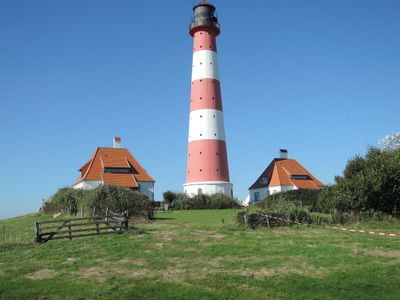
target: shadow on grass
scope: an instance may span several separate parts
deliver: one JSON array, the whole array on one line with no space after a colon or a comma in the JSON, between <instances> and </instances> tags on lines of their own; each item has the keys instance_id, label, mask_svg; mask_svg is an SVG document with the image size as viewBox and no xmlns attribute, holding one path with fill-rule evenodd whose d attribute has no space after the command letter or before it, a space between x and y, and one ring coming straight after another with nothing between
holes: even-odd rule
<instances>
[{"instance_id":1,"label":"shadow on grass","mask_svg":"<svg viewBox=\"0 0 400 300\"><path fill-rule=\"evenodd\" d=\"M0 246L0 253L17 249L19 250L32 248L35 247L35 243L34 242L26 243L22 243L9 242L5 243L1 243Z\"/></svg>"},{"instance_id":2,"label":"shadow on grass","mask_svg":"<svg viewBox=\"0 0 400 300\"><path fill-rule=\"evenodd\" d=\"M156 217L152 220L157 221L171 220L175 220L175 218L167 217Z\"/></svg>"},{"instance_id":3,"label":"shadow on grass","mask_svg":"<svg viewBox=\"0 0 400 300\"><path fill-rule=\"evenodd\" d=\"M125 232L129 235L146 235L150 234L151 231L149 230L144 230L146 229L136 227L132 225L133 226L129 226L128 230Z\"/></svg>"}]
</instances>

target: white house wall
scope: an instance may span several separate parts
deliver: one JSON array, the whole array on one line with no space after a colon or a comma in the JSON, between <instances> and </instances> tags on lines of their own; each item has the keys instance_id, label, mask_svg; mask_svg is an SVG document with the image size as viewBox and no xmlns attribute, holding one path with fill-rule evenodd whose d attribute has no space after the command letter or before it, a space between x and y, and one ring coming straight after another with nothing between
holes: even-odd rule
<instances>
[{"instance_id":1,"label":"white house wall","mask_svg":"<svg viewBox=\"0 0 400 300\"><path fill-rule=\"evenodd\" d=\"M255 193L259 193L259 198L257 202L258 202L262 200L268 196L277 193L297 189L297 187L293 186L273 186L269 187L253 189L249 189L250 203L256 203L255 194Z\"/></svg>"},{"instance_id":2,"label":"white house wall","mask_svg":"<svg viewBox=\"0 0 400 300\"><path fill-rule=\"evenodd\" d=\"M101 182L103 181L82 181L72 187L75 189L94 189L103 183Z\"/></svg>"},{"instance_id":3,"label":"white house wall","mask_svg":"<svg viewBox=\"0 0 400 300\"><path fill-rule=\"evenodd\" d=\"M269 187L269 192L271 195L279 192L290 191L288 190L298 189L294 186L271 186L273 187Z\"/></svg>"},{"instance_id":4,"label":"white house wall","mask_svg":"<svg viewBox=\"0 0 400 300\"><path fill-rule=\"evenodd\" d=\"M262 200L269 195L269 192L267 187L263 188L251 189L249 190L250 194L250 203L256 203L256 199L255 194L258 193L259 193L259 198L257 202L261 201Z\"/></svg>"}]
</instances>

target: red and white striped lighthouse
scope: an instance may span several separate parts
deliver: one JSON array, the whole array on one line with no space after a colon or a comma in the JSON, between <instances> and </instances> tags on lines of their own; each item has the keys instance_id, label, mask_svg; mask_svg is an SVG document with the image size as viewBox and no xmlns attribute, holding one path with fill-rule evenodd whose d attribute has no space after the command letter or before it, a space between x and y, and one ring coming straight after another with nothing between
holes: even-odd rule
<instances>
[{"instance_id":1,"label":"red and white striped lighthouse","mask_svg":"<svg viewBox=\"0 0 400 300\"><path fill-rule=\"evenodd\" d=\"M189 31L194 40L193 52L192 79L190 103L190 111L187 166L186 182L184 186L184 192L189 195L223 193L232 197L232 184L229 177L227 154L219 74L218 69L216 39L220 32L220 27L217 19L214 15L215 7L208 3L202 2L193 7L194 15Z\"/></svg>"}]
</instances>

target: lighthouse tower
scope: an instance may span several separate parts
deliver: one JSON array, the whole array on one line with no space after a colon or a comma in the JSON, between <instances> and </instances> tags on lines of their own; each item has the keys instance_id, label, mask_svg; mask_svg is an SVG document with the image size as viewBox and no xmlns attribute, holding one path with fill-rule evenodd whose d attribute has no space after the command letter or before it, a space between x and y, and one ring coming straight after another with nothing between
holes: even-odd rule
<instances>
[{"instance_id":1,"label":"lighthouse tower","mask_svg":"<svg viewBox=\"0 0 400 300\"><path fill-rule=\"evenodd\" d=\"M190 110L186 182L184 186L184 192L189 195L223 193L231 198L233 194L229 176L222 104L219 74L218 69L216 38L220 32L220 27L217 19L214 15L215 7L208 3L202 2L193 7L194 16L189 28L189 33L194 38L193 49L192 80L191 85Z\"/></svg>"}]
</instances>

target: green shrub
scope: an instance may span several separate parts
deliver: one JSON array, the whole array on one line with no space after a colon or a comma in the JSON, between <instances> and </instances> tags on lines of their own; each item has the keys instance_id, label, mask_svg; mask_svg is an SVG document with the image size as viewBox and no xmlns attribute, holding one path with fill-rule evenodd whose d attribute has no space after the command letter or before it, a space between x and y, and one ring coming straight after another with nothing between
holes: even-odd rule
<instances>
[{"instance_id":1,"label":"green shrub","mask_svg":"<svg viewBox=\"0 0 400 300\"><path fill-rule=\"evenodd\" d=\"M382 150L375 148L369 148L365 157L357 156L348 161L342 176L335 177L335 184L319 194L316 207L319 211L330 212L337 210L343 212L361 212L371 210L383 212L386 214L391 214L398 217L400 204L400 149L388 150Z\"/></svg>"},{"instance_id":2,"label":"green shrub","mask_svg":"<svg viewBox=\"0 0 400 300\"><path fill-rule=\"evenodd\" d=\"M182 193L175 193L176 196L174 200L171 204L169 208L173 210L185 210L190 209L189 206L190 199L186 194Z\"/></svg>"},{"instance_id":3,"label":"green shrub","mask_svg":"<svg viewBox=\"0 0 400 300\"><path fill-rule=\"evenodd\" d=\"M274 202L279 199L289 202L295 203L296 205L309 207L311 211L315 210L317 204L318 196L321 190L298 189L300 190L292 190L284 192L273 194L268 196L260 202L260 207L264 207L270 202Z\"/></svg>"},{"instance_id":4,"label":"green shrub","mask_svg":"<svg viewBox=\"0 0 400 300\"><path fill-rule=\"evenodd\" d=\"M221 193L217 193L212 195L200 194L195 196L191 198L183 193L176 193L172 196L169 191L168 196L170 199L174 199L169 208L175 210L196 209L218 209L237 208L241 207L239 203L235 200Z\"/></svg>"},{"instance_id":5,"label":"green shrub","mask_svg":"<svg viewBox=\"0 0 400 300\"><path fill-rule=\"evenodd\" d=\"M50 213L54 213L62 211L65 213L76 214L81 207L84 207L86 212L91 213L94 211L98 214L104 214L107 208L114 212L120 213L127 210L130 217L142 217L150 219L154 217L154 211L155 203L144 194L132 190L124 187L111 185L102 185L92 190L88 190L68 188L60 188L49 200L45 202L42 208L44 212Z\"/></svg>"},{"instance_id":6,"label":"green shrub","mask_svg":"<svg viewBox=\"0 0 400 300\"><path fill-rule=\"evenodd\" d=\"M169 204L169 205L176 200L177 194L171 191L167 191L163 193L163 199L165 204Z\"/></svg>"}]
</instances>

